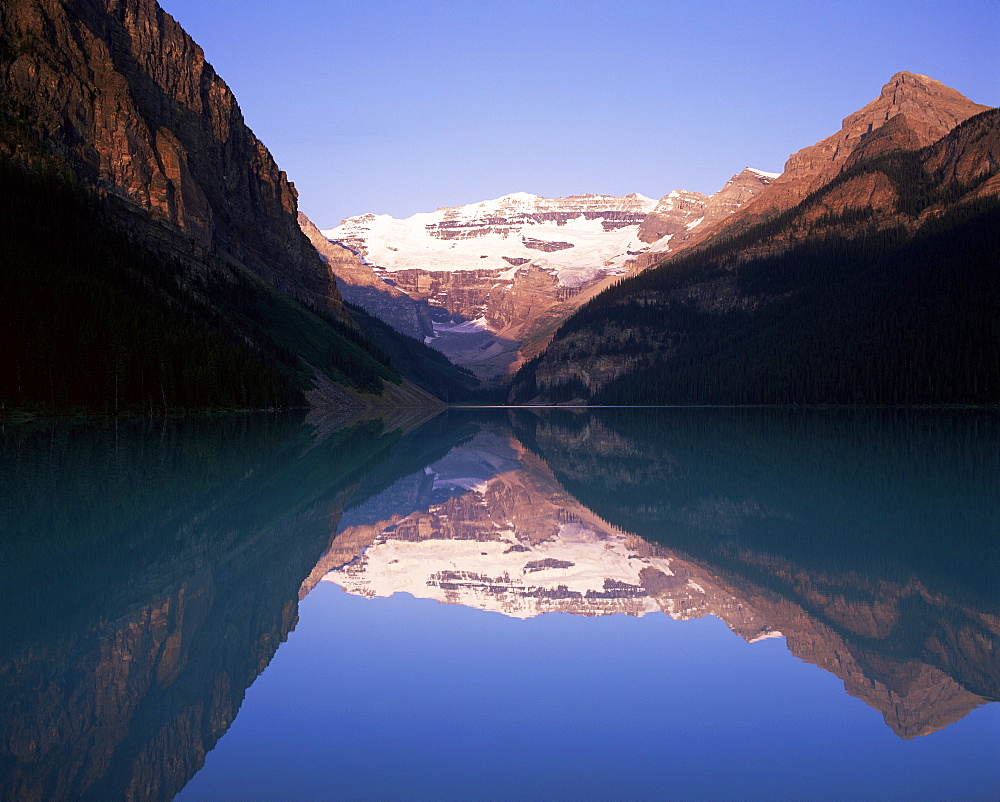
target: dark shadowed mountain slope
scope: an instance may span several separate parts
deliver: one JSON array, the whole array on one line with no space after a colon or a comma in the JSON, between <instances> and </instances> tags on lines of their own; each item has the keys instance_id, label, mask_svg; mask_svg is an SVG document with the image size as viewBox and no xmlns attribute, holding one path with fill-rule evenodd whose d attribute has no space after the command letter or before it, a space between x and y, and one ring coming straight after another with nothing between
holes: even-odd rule
<instances>
[{"instance_id":1,"label":"dark shadowed mountain slope","mask_svg":"<svg viewBox=\"0 0 1000 802\"><path fill-rule=\"evenodd\" d=\"M345 388L357 393L378 391L385 379L399 379L357 329L325 313L309 309L236 264L206 256L201 260L188 259L182 251L146 247L120 230L122 221L149 219L107 196L100 196L71 175L27 170L0 157L0 240L3 244L0 296L10 313L0 331L0 402L5 412L87 411L105 413L231 408L264 408L303 405L313 383L314 367Z\"/></svg>"},{"instance_id":2,"label":"dark shadowed mountain slope","mask_svg":"<svg viewBox=\"0 0 1000 802\"><path fill-rule=\"evenodd\" d=\"M402 333L361 307L348 302L346 306L367 338L385 353L403 377L441 400L452 403L479 402L501 403L505 398L506 388L483 388L481 382L466 369L453 363L442 353L433 349L420 340Z\"/></svg>"},{"instance_id":3,"label":"dark shadowed mountain slope","mask_svg":"<svg viewBox=\"0 0 1000 802\"><path fill-rule=\"evenodd\" d=\"M187 34L153 0L12 0L0 6L0 178L4 211L0 234L0 300L14 312L1 331L0 400L5 411L86 409L99 412L288 406L317 396L315 375L325 374L326 403L343 404L401 381L347 315L330 274L298 227L295 190L244 122L234 97Z\"/></svg>"}]
</instances>

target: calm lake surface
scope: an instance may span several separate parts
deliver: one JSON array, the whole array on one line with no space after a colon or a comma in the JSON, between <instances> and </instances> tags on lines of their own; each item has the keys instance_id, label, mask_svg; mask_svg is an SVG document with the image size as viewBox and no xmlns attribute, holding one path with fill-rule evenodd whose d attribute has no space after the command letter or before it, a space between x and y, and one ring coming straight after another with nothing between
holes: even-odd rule
<instances>
[{"instance_id":1,"label":"calm lake surface","mask_svg":"<svg viewBox=\"0 0 1000 802\"><path fill-rule=\"evenodd\" d=\"M346 426L286 416L211 417L157 421L7 424L0 433L0 799L997 799L1000 792L1000 419L995 411L581 410L451 410L430 420L367 421Z\"/></svg>"}]
</instances>

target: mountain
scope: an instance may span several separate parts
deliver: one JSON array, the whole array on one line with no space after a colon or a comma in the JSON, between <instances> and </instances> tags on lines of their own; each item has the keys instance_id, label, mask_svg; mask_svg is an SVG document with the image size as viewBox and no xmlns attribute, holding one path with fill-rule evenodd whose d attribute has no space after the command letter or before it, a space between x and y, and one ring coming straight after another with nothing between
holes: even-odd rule
<instances>
[{"instance_id":1,"label":"mountain","mask_svg":"<svg viewBox=\"0 0 1000 802\"><path fill-rule=\"evenodd\" d=\"M618 403L828 403L907 404L996 403L1000 398L1000 361L994 346L1000 333L1000 300L993 289L998 265L993 233L1000 221L1000 140L998 110L985 110L937 83L902 72L886 85L878 99L847 119L843 131L793 156L785 173L701 239L694 239L659 266L603 292L562 325L545 352L527 363L515 378L511 401ZM952 130L943 128L965 115Z\"/></svg>"},{"instance_id":2,"label":"mountain","mask_svg":"<svg viewBox=\"0 0 1000 802\"><path fill-rule=\"evenodd\" d=\"M445 355L420 340L398 332L393 327L365 311L362 307L348 302L347 308L365 336L382 351L405 379L444 402L455 403L503 403L506 393L505 389L486 387L468 370L452 363Z\"/></svg>"},{"instance_id":3,"label":"mountain","mask_svg":"<svg viewBox=\"0 0 1000 802\"><path fill-rule=\"evenodd\" d=\"M12 0L0 6L0 178L4 186L0 231L5 267L0 283L0 298L19 313L0 335L0 402L5 410L84 410L105 412L286 406L321 400L338 406L401 385L401 378L366 341L345 309L330 273L298 226L295 189L245 123L234 96L184 30L152 0Z\"/></svg>"},{"instance_id":4,"label":"mountain","mask_svg":"<svg viewBox=\"0 0 1000 802\"><path fill-rule=\"evenodd\" d=\"M766 188L780 175L746 167L742 172L734 176L713 196L701 196L696 193L672 192L661 200L640 226L638 236L642 242L653 244L651 251L636 256L636 262L643 267L654 265L670 254L715 228L718 223L766 192ZM678 211L683 213L684 207L692 204L700 216L694 220L679 219Z\"/></svg>"},{"instance_id":5,"label":"mountain","mask_svg":"<svg viewBox=\"0 0 1000 802\"><path fill-rule=\"evenodd\" d=\"M345 297L408 335L419 331L428 343L483 379L501 379L520 364L524 354L535 355L557 324L593 294L623 276L646 268L682 242L748 201L772 180L774 175L747 168L713 196L674 190L658 202L637 193L623 197L584 194L551 200L522 192L465 206L445 208L399 220L387 215L367 214L346 219L337 227L321 232L326 242L318 241L307 222L302 225L335 274ZM416 306L407 306L398 293L405 294Z\"/></svg>"},{"instance_id":6,"label":"mountain","mask_svg":"<svg viewBox=\"0 0 1000 802\"><path fill-rule=\"evenodd\" d=\"M152 0L85 0L72 6L53 0L17 0L4 4L0 19L4 36L4 69L0 74L6 107L36 131L43 140L66 155L76 173L180 231L199 247L210 248L241 262L270 283L315 308L329 308L345 319L329 275L297 230L295 190L265 148L245 124L235 97L182 28Z\"/></svg>"},{"instance_id":7,"label":"mountain","mask_svg":"<svg viewBox=\"0 0 1000 802\"><path fill-rule=\"evenodd\" d=\"M897 150L915 150L932 144L965 120L991 107L973 102L957 91L929 77L904 71L896 74L883 86L878 97L844 119L838 132L791 155L782 172L769 188L731 217L720 230L745 228L791 208L832 180L845 168L859 161Z\"/></svg>"}]
</instances>

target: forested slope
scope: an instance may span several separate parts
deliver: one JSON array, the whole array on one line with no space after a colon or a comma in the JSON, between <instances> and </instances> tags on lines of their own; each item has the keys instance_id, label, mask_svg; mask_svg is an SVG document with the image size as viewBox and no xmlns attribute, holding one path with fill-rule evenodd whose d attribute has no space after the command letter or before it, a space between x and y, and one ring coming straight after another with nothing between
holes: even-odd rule
<instances>
[{"instance_id":1,"label":"forested slope","mask_svg":"<svg viewBox=\"0 0 1000 802\"><path fill-rule=\"evenodd\" d=\"M996 232L1000 230L998 110L990 110L966 121L937 143L917 151L895 150L856 162L796 206L760 224L618 284L590 302L561 327L545 354L527 364L515 378L511 400L611 404L1000 404L1000 296L995 289L1000 262Z\"/></svg>"},{"instance_id":2,"label":"forested slope","mask_svg":"<svg viewBox=\"0 0 1000 802\"><path fill-rule=\"evenodd\" d=\"M353 392L378 392L386 381L401 381L384 355L356 330L332 315L303 306L241 266L202 252L201 259L166 225L159 231L166 245L159 249L125 235L122 224L134 217L137 224L155 227L143 212L88 187L52 160L30 166L0 155L0 297L8 314L0 330L0 405L4 414L83 411L105 413L285 407L305 404L304 393L313 387L312 367Z\"/></svg>"}]
</instances>

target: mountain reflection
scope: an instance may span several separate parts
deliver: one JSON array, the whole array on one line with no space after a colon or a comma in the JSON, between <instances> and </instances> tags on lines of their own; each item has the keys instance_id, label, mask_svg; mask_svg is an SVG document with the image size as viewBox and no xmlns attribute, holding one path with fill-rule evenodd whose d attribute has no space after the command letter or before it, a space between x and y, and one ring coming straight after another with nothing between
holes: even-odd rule
<instances>
[{"instance_id":1,"label":"mountain reflection","mask_svg":"<svg viewBox=\"0 0 1000 802\"><path fill-rule=\"evenodd\" d=\"M170 799L203 764L205 756L233 721L244 695L296 623L298 601L320 556L326 551L344 505L401 437L378 422L361 423L318 437L316 428L286 417L249 416L145 422L9 425L3 429L0 461L3 586L0 601L0 799Z\"/></svg>"},{"instance_id":2,"label":"mountain reflection","mask_svg":"<svg viewBox=\"0 0 1000 802\"><path fill-rule=\"evenodd\" d=\"M520 617L556 611L584 615L665 613L678 620L714 614L748 642L784 635L790 652L841 677L848 692L880 711L895 733L906 739L938 730L1000 694L1000 611L995 584L998 456L996 421L974 414L877 414L646 410L593 413L511 413L510 420L495 418L442 459L400 480L382 495L346 513L334 543L338 558L325 578L352 593L374 597L401 592Z\"/></svg>"},{"instance_id":3,"label":"mountain reflection","mask_svg":"<svg viewBox=\"0 0 1000 802\"><path fill-rule=\"evenodd\" d=\"M703 410L497 412L452 410L425 423L369 421L338 427L272 416L7 426L0 433L0 565L0 799L170 799L192 777L235 718L247 690L297 623L298 601L323 579L369 598L402 592L522 618L552 612L586 615L665 613L677 620L714 614L748 642L783 636L791 653L841 677L848 692L880 711L895 732L906 739L938 730L1000 694L1000 602L996 585L1000 435L995 417L984 413L845 413Z\"/></svg>"}]
</instances>

